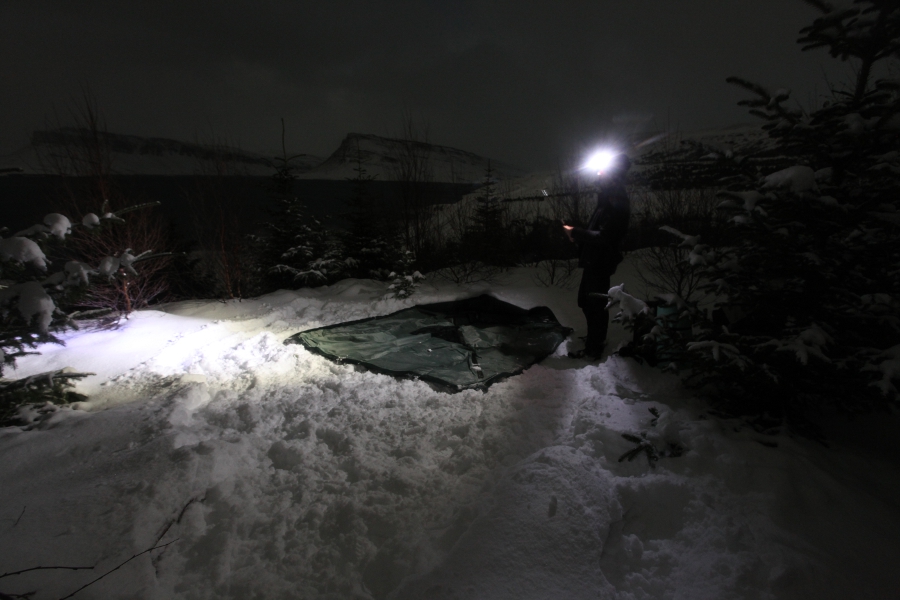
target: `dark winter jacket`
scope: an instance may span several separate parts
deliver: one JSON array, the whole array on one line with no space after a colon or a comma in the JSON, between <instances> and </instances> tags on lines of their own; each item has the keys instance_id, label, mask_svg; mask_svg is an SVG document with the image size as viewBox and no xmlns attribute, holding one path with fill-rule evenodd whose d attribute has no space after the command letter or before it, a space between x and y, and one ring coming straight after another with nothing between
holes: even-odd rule
<instances>
[{"instance_id":1,"label":"dark winter jacket","mask_svg":"<svg viewBox=\"0 0 900 600\"><path fill-rule=\"evenodd\" d=\"M622 248L627 231L630 217L630 201L622 182L608 182L597 195L597 204L586 228L574 228L571 233L579 248L579 267L611 274L622 259Z\"/></svg>"}]
</instances>

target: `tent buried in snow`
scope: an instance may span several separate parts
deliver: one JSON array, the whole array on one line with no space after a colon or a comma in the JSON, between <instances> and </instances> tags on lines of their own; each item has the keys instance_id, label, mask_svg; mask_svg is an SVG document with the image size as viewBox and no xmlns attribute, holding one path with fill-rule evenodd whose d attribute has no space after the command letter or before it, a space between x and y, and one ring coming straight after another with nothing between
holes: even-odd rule
<instances>
[{"instance_id":1,"label":"tent buried in snow","mask_svg":"<svg viewBox=\"0 0 900 600\"><path fill-rule=\"evenodd\" d=\"M517 374L552 353L572 330L559 324L549 307L539 307L526 310L487 295L462 300L415 306L389 315L333 325L298 333L287 339L285 343L297 343L332 360L363 365L374 371L397 376L408 376L422 379L456 391L473 388L485 388L502 378Z\"/></svg>"}]
</instances>

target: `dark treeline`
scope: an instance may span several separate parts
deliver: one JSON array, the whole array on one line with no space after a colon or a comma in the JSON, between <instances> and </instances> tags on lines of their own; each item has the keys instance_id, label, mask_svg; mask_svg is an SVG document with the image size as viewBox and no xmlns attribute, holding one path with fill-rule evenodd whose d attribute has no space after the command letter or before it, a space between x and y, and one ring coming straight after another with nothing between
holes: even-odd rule
<instances>
[{"instance_id":1,"label":"dark treeline","mask_svg":"<svg viewBox=\"0 0 900 600\"><path fill-rule=\"evenodd\" d=\"M90 177L74 177L58 175L33 175L11 174L0 177L0 198L5 225L9 227L41 221L48 212L59 209L60 189L67 186L86 190L94 185ZM194 192L199 188L209 188L216 175L115 175L111 177L124 196L160 202L159 210L162 217L173 222L177 229L184 224L185 211L189 209ZM227 210L236 216L244 233L250 233L268 218L266 211L275 205L265 189L270 177L233 175L228 177L227 186L229 193L223 200L227 205ZM344 206L354 198L355 183L343 180L297 180L292 182L291 193L306 200L309 210L327 223L339 226L345 225ZM425 198L436 204L454 203L479 186L459 183L426 182L422 184ZM406 183L374 180L369 184L372 196L389 201L400 202ZM193 230L185 228L178 230L179 235L189 238Z\"/></svg>"}]
</instances>

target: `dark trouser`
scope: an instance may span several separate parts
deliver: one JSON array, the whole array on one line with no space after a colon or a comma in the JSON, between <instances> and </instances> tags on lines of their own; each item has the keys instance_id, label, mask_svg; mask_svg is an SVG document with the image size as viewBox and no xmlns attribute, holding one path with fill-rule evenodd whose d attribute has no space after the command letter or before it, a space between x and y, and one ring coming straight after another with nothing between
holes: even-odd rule
<instances>
[{"instance_id":1,"label":"dark trouser","mask_svg":"<svg viewBox=\"0 0 900 600\"><path fill-rule=\"evenodd\" d=\"M595 293L606 294L610 287L611 274L605 265L601 269L589 267L584 269L582 278L578 293L578 304L584 312L587 322L587 336L585 351L589 353L593 352L598 353L603 349L608 329L608 314L606 310L607 299L602 297L590 296Z\"/></svg>"}]
</instances>

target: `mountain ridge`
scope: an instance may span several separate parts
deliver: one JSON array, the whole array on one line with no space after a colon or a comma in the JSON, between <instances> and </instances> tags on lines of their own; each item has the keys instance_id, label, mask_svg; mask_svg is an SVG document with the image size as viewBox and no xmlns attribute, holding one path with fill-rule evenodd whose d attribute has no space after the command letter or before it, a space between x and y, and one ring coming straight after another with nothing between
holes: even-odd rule
<instances>
[{"instance_id":1,"label":"mountain ridge","mask_svg":"<svg viewBox=\"0 0 900 600\"><path fill-rule=\"evenodd\" d=\"M508 179L521 176L527 173L524 169L468 151L423 141L391 138L371 134L349 133L334 152L318 166L300 175L300 179L352 179L358 176L359 166L365 169L366 175L384 181L427 181L447 183L478 183L484 180L489 164L496 179Z\"/></svg>"},{"instance_id":2,"label":"mountain ridge","mask_svg":"<svg viewBox=\"0 0 900 600\"><path fill-rule=\"evenodd\" d=\"M79 162L90 162L84 149L98 146L113 175L220 175L271 176L278 158L221 143L208 144L185 142L168 138L102 132L94 136L89 130L74 128L33 131L30 145L0 158L0 172L34 175L80 174ZM507 179L526 175L523 169L464 150L422 141L396 139L371 134L349 133L327 158L306 154L296 155L292 162L300 179L346 180L356 178L359 158L368 176L384 181L428 181L442 183L477 183L483 181L489 163L496 179Z\"/></svg>"},{"instance_id":3,"label":"mountain ridge","mask_svg":"<svg viewBox=\"0 0 900 600\"><path fill-rule=\"evenodd\" d=\"M148 137L108 132L93 133L85 129L67 127L51 130L34 130L30 145L0 158L0 167L32 175L77 175L82 170L77 163L87 161L85 149L97 148L114 175L198 175L219 173L252 176L266 176L272 173L272 159L265 155L249 151L223 143L202 144L158 137ZM320 156L300 155L300 166L304 171L323 161Z\"/></svg>"}]
</instances>

